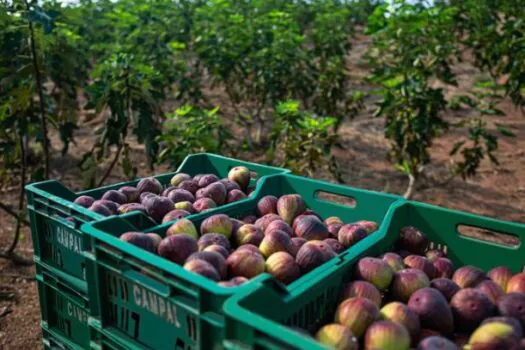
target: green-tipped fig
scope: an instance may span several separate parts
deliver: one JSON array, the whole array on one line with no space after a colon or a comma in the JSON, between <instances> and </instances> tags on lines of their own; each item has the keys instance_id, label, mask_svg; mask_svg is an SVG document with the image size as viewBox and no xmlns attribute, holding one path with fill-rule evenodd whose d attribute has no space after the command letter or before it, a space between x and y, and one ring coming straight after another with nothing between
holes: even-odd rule
<instances>
[{"instance_id":1,"label":"green-tipped fig","mask_svg":"<svg viewBox=\"0 0 525 350\"><path fill-rule=\"evenodd\" d=\"M394 275L393 271L387 263L380 259L370 257L366 257L359 260L356 270L358 277L371 283L375 285L381 291L386 289L390 284L392 280Z\"/></svg>"},{"instance_id":2,"label":"green-tipped fig","mask_svg":"<svg viewBox=\"0 0 525 350\"><path fill-rule=\"evenodd\" d=\"M226 203L231 203L239 201L244 199L248 197L240 190L235 189L228 192L227 195Z\"/></svg>"},{"instance_id":3,"label":"green-tipped fig","mask_svg":"<svg viewBox=\"0 0 525 350\"><path fill-rule=\"evenodd\" d=\"M454 327L454 321L452 312L446 300L440 292L432 288L422 288L413 293L408 302L408 308L419 316L421 327L434 330L444 335L448 335L452 334Z\"/></svg>"},{"instance_id":4,"label":"green-tipped fig","mask_svg":"<svg viewBox=\"0 0 525 350\"><path fill-rule=\"evenodd\" d=\"M215 252L220 254L226 259L229 255L229 251L224 246L216 244L211 244L213 245L208 246L201 251L206 252Z\"/></svg>"},{"instance_id":5,"label":"green-tipped fig","mask_svg":"<svg viewBox=\"0 0 525 350\"><path fill-rule=\"evenodd\" d=\"M291 240L291 249L290 253L294 256L296 256L300 248L307 242L304 238L298 237L293 237Z\"/></svg>"},{"instance_id":6,"label":"green-tipped fig","mask_svg":"<svg viewBox=\"0 0 525 350\"><path fill-rule=\"evenodd\" d=\"M280 217L284 219L287 223L291 225L296 217L301 214L306 210L306 206L304 200L300 195L296 194L291 194L282 196L278 199L277 206L277 211Z\"/></svg>"},{"instance_id":7,"label":"green-tipped fig","mask_svg":"<svg viewBox=\"0 0 525 350\"><path fill-rule=\"evenodd\" d=\"M259 249L262 255L267 258L274 253L282 251L287 252L291 252L291 238L286 233L282 231L274 230L265 235L259 246Z\"/></svg>"},{"instance_id":8,"label":"green-tipped fig","mask_svg":"<svg viewBox=\"0 0 525 350\"><path fill-rule=\"evenodd\" d=\"M435 278L445 277L446 278L451 278L453 274L454 270L453 264L452 261L447 258L439 257L440 258L436 258L433 262L433 265L435 269Z\"/></svg>"},{"instance_id":9,"label":"green-tipped fig","mask_svg":"<svg viewBox=\"0 0 525 350\"><path fill-rule=\"evenodd\" d=\"M109 190L103 194L102 199L111 201L116 203L120 205L127 203L128 201L127 196L122 193L116 190Z\"/></svg>"},{"instance_id":10,"label":"green-tipped fig","mask_svg":"<svg viewBox=\"0 0 525 350\"><path fill-rule=\"evenodd\" d=\"M118 210L119 214L122 214L134 211L139 211L144 213L147 214L145 207L141 204L137 203L126 203L128 204L124 204L118 207Z\"/></svg>"},{"instance_id":11,"label":"green-tipped fig","mask_svg":"<svg viewBox=\"0 0 525 350\"><path fill-rule=\"evenodd\" d=\"M340 218L336 216L334 216L326 218L323 222L326 226L328 226L332 224L339 224L343 225L344 223Z\"/></svg>"},{"instance_id":12,"label":"green-tipped fig","mask_svg":"<svg viewBox=\"0 0 525 350\"><path fill-rule=\"evenodd\" d=\"M271 214L267 214L260 218L255 221L254 225L259 227L263 232L265 232L270 223L274 221L282 221L282 218L276 214L275 214L269 213Z\"/></svg>"},{"instance_id":13,"label":"green-tipped fig","mask_svg":"<svg viewBox=\"0 0 525 350\"><path fill-rule=\"evenodd\" d=\"M265 270L265 261L262 255L252 252L248 250L244 249L245 250L238 250L232 253L227 259L227 264L229 273L231 277L235 277L240 276L248 278L252 278L264 272Z\"/></svg>"},{"instance_id":14,"label":"green-tipped fig","mask_svg":"<svg viewBox=\"0 0 525 350\"><path fill-rule=\"evenodd\" d=\"M456 270L452 277L452 279L459 287L464 288L472 288L474 287L483 280L487 278L484 272L478 268L473 266L463 266Z\"/></svg>"},{"instance_id":15,"label":"green-tipped fig","mask_svg":"<svg viewBox=\"0 0 525 350\"><path fill-rule=\"evenodd\" d=\"M102 200L97 200L90 206L92 207L96 206L101 205L105 207L109 210L112 215L114 215L118 214L118 211L119 205L115 202L108 200L100 199Z\"/></svg>"},{"instance_id":16,"label":"green-tipped fig","mask_svg":"<svg viewBox=\"0 0 525 350\"><path fill-rule=\"evenodd\" d=\"M525 293L525 273L522 272L515 275L508 281L506 292L509 293Z\"/></svg>"},{"instance_id":17,"label":"green-tipped fig","mask_svg":"<svg viewBox=\"0 0 525 350\"><path fill-rule=\"evenodd\" d=\"M196 193L199 189L200 188L198 184L195 180L191 179L193 180L185 180L180 183L177 187L180 189L183 189L188 191L195 195Z\"/></svg>"},{"instance_id":18,"label":"green-tipped fig","mask_svg":"<svg viewBox=\"0 0 525 350\"><path fill-rule=\"evenodd\" d=\"M99 203L94 203L87 209L93 212L97 213L101 215L106 216L114 215L107 207Z\"/></svg>"},{"instance_id":19,"label":"green-tipped fig","mask_svg":"<svg viewBox=\"0 0 525 350\"><path fill-rule=\"evenodd\" d=\"M446 254L440 249L431 249L427 251L425 255L427 259L428 259L432 262L439 258L446 258Z\"/></svg>"},{"instance_id":20,"label":"green-tipped fig","mask_svg":"<svg viewBox=\"0 0 525 350\"><path fill-rule=\"evenodd\" d=\"M208 198L201 198L196 200L193 204L193 206L198 213L201 213L214 208L218 206L217 205L212 199Z\"/></svg>"},{"instance_id":21,"label":"green-tipped fig","mask_svg":"<svg viewBox=\"0 0 525 350\"><path fill-rule=\"evenodd\" d=\"M264 237L263 233L257 226L250 224L245 224L238 229L234 234L234 239L238 246L246 244L251 244L257 246L261 243Z\"/></svg>"},{"instance_id":22,"label":"green-tipped fig","mask_svg":"<svg viewBox=\"0 0 525 350\"><path fill-rule=\"evenodd\" d=\"M164 197L156 196L154 197L150 197L146 198L143 204L149 216L158 223L162 222L163 217L168 213L174 209L174 203L169 199Z\"/></svg>"},{"instance_id":23,"label":"green-tipped fig","mask_svg":"<svg viewBox=\"0 0 525 350\"><path fill-rule=\"evenodd\" d=\"M226 178L227 179L223 179L219 180L225 187L227 191L228 192L229 192L235 189L236 190L242 190L238 184L237 183Z\"/></svg>"},{"instance_id":24,"label":"green-tipped fig","mask_svg":"<svg viewBox=\"0 0 525 350\"><path fill-rule=\"evenodd\" d=\"M120 240L127 242L145 250L150 252L155 253L159 242L155 236L159 236L154 234L145 234L141 232L128 232L120 235Z\"/></svg>"},{"instance_id":25,"label":"green-tipped fig","mask_svg":"<svg viewBox=\"0 0 525 350\"><path fill-rule=\"evenodd\" d=\"M392 269L395 272L401 271L401 270L405 269L405 264L404 266L403 260L398 254L390 252L387 252L389 253L385 253L382 257L382 260L386 262Z\"/></svg>"},{"instance_id":26,"label":"green-tipped fig","mask_svg":"<svg viewBox=\"0 0 525 350\"><path fill-rule=\"evenodd\" d=\"M516 335L510 325L500 322L492 322L483 325L476 329L472 334L469 340L469 349L474 350L498 349L519 350L520 348L520 340Z\"/></svg>"},{"instance_id":27,"label":"green-tipped fig","mask_svg":"<svg viewBox=\"0 0 525 350\"><path fill-rule=\"evenodd\" d=\"M178 185L184 181L192 179L190 175L185 173L178 173L171 178L170 182L171 186L177 187Z\"/></svg>"},{"instance_id":28,"label":"green-tipped fig","mask_svg":"<svg viewBox=\"0 0 525 350\"><path fill-rule=\"evenodd\" d=\"M230 241L224 235L216 233L209 233L202 235L198 240L198 250L201 251L205 249L207 247L216 244L220 245L227 249L229 252L230 248Z\"/></svg>"},{"instance_id":29,"label":"green-tipped fig","mask_svg":"<svg viewBox=\"0 0 525 350\"><path fill-rule=\"evenodd\" d=\"M335 321L340 324L349 327L357 338L361 338L364 334L366 330L371 324L379 319L380 315L378 307L368 299L359 297L354 297L343 301L337 308L335 316Z\"/></svg>"},{"instance_id":30,"label":"green-tipped fig","mask_svg":"<svg viewBox=\"0 0 525 350\"><path fill-rule=\"evenodd\" d=\"M163 217L162 222L163 223L171 222L190 215L190 213L184 210L179 209L175 209L169 212Z\"/></svg>"},{"instance_id":31,"label":"green-tipped fig","mask_svg":"<svg viewBox=\"0 0 525 350\"><path fill-rule=\"evenodd\" d=\"M430 282L428 278L425 273L420 270L416 269L405 269L395 273L392 282L390 286L390 293L393 300L404 302L406 303L415 292L420 289L430 287Z\"/></svg>"},{"instance_id":32,"label":"green-tipped fig","mask_svg":"<svg viewBox=\"0 0 525 350\"><path fill-rule=\"evenodd\" d=\"M211 216L203 221L201 224L200 229L201 234L212 233L217 233L222 234L229 239L232 234L233 225L232 222L228 216L224 214L217 214Z\"/></svg>"},{"instance_id":33,"label":"green-tipped fig","mask_svg":"<svg viewBox=\"0 0 525 350\"><path fill-rule=\"evenodd\" d=\"M231 169L228 174L228 179L237 183L241 188L242 189L247 189L248 186L251 178L249 169L243 166L236 166Z\"/></svg>"},{"instance_id":34,"label":"green-tipped fig","mask_svg":"<svg viewBox=\"0 0 525 350\"><path fill-rule=\"evenodd\" d=\"M494 317L491 317L484 320L481 324L482 325L489 323L497 322L506 324L512 327L514 333L518 339L520 339L524 337L524 332L522 327L520 323L516 318L504 316L498 316Z\"/></svg>"},{"instance_id":35,"label":"green-tipped fig","mask_svg":"<svg viewBox=\"0 0 525 350\"><path fill-rule=\"evenodd\" d=\"M168 236L161 241L158 247L158 254L163 257L176 263L182 265L191 254L195 253L198 249L197 243L194 237L184 234L178 234L176 235Z\"/></svg>"},{"instance_id":36,"label":"green-tipped fig","mask_svg":"<svg viewBox=\"0 0 525 350\"><path fill-rule=\"evenodd\" d=\"M525 329L525 293L508 293L500 298L498 302L498 307L499 313L503 316L513 317L517 319L521 324L522 328Z\"/></svg>"},{"instance_id":37,"label":"green-tipped fig","mask_svg":"<svg viewBox=\"0 0 525 350\"><path fill-rule=\"evenodd\" d=\"M511 270L504 266L499 266L490 270L487 274L487 276L501 287L503 291L507 291L507 287L508 281L512 278L513 274Z\"/></svg>"},{"instance_id":38,"label":"green-tipped fig","mask_svg":"<svg viewBox=\"0 0 525 350\"><path fill-rule=\"evenodd\" d=\"M367 233L368 234L370 234L378 230L379 226L378 223L371 221L363 220L353 223L356 225L363 227Z\"/></svg>"},{"instance_id":39,"label":"green-tipped fig","mask_svg":"<svg viewBox=\"0 0 525 350\"><path fill-rule=\"evenodd\" d=\"M274 196L269 195L263 197L258 201L257 206L257 210L260 216L263 216L267 214L277 214L277 204L278 198Z\"/></svg>"},{"instance_id":40,"label":"green-tipped fig","mask_svg":"<svg viewBox=\"0 0 525 350\"><path fill-rule=\"evenodd\" d=\"M146 192L150 192L159 195L162 191L163 187L161 183L156 179L152 177L148 177L141 180L139 182L136 187L140 194L141 193Z\"/></svg>"},{"instance_id":41,"label":"green-tipped fig","mask_svg":"<svg viewBox=\"0 0 525 350\"><path fill-rule=\"evenodd\" d=\"M431 336L423 339L418 345L417 350L460 350L453 342L446 338L441 336Z\"/></svg>"},{"instance_id":42,"label":"green-tipped fig","mask_svg":"<svg viewBox=\"0 0 525 350\"><path fill-rule=\"evenodd\" d=\"M295 234L299 237L301 237L307 240L323 240L328 238L329 234L327 229L325 225L319 219L314 216L306 216L297 223L295 230Z\"/></svg>"},{"instance_id":43,"label":"green-tipped fig","mask_svg":"<svg viewBox=\"0 0 525 350\"><path fill-rule=\"evenodd\" d=\"M206 261L212 265L216 270L219 274L220 278L222 279L226 278L227 274L227 270L226 261L224 257L220 253L209 251L202 251L200 252L196 252L189 256L185 263L187 263L193 260L197 260L197 259Z\"/></svg>"},{"instance_id":44,"label":"green-tipped fig","mask_svg":"<svg viewBox=\"0 0 525 350\"><path fill-rule=\"evenodd\" d=\"M293 256L286 252L281 251L271 254L267 259L265 265L265 270L270 274L280 281L285 284L289 284L296 280L301 275L301 271L298 265L297 265Z\"/></svg>"},{"instance_id":45,"label":"green-tipped fig","mask_svg":"<svg viewBox=\"0 0 525 350\"><path fill-rule=\"evenodd\" d=\"M411 341L408 331L400 324L388 321L376 321L367 329L364 342L365 346L365 350L409 350Z\"/></svg>"},{"instance_id":46,"label":"green-tipped fig","mask_svg":"<svg viewBox=\"0 0 525 350\"><path fill-rule=\"evenodd\" d=\"M167 236L179 234L185 234L197 239L199 236L198 232L194 224L189 220L185 218L181 218L169 227L166 233Z\"/></svg>"},{"instance_id":47,"label":"green-tipped fig","mask_svg":"<svg viewBox=\"0 0 525 350\"><path fill-rule=\"evenodd\" d=\"M79 205L85 208L89 208L95 201L95 199L89 196L83 195L78 197L74 200L74 203Z\"/></svg>"},{"instance_id":48,"label":"green-tipped fig","mask_svg":"<svg viewBox=\"0 0 525 350\"><path fill-rule=\"evenodd\" d=\"M186 262L183 267L187 270L198 274L214 281L219 281L220 279L219 273L217 271L210 263L204 260L196 259Z\"/></svg>"},{"instance_id":49,"label":"green-tipped fig","mask_svg":"<svg viewBox=\"0 0 525 350\"><path fill-rule=\"evenodd\" d=\"M328 224L327 228L330 237L333 238L338 239L338 236L339 230L345 225L337 223L334 223L329 225Z\"/></svg>"},{"instance_id":50,"label":"green-tipped fig","mask_svg":"<svg viewBox=\"0 0 525 350\"><path fill-rule=\"evenodd\" d=\"M183 210L191 214L194 214L196 211L191 202L187 201L182 201L184 202L179 202L174 204L175 209L178 209Z\"/></svg>"},{"instance_id":51,"label":"green-tipped fig","mask_svg":"<svg viewBox=\"0 0 525 350\"><path fill-rule=\"evenodd\" d=\"M422 271L427 275L430 280L434 278L436 273L434 265L427 259L425 257L417 255L408 255L403 261L406 267L411 268L418 269Z\"/></svg>"},{"instance_id":52,"label":"green-tipped fig","mask_svg":"<svg viewBox=\"0 0 525 350\"><path fill-rule=\"evenodd\" d=\"M468 332L473 331L481 322L484 319L495 315L496 309L494 305L486 295L480 291L472 288L465 288L457 292L451 299L450 304L454 317L457 330Z\"/></svg>"},{"instance_id":53,"label":"green-tipped fig","mask_svg":"<svg viewBox=\"0 0 525 350\"><path fill-rule=\"evenodd\" d=\"M455 294L460 290L460 288L456 283L451 280L447 278L436 278L429 283L431 287L440 291L447 301L450 301Z\"/></svg>"},{"instance_id":54,"label":"green-tipped fig","mask_svg":"<svg viewBox=\"0 0 525 350\"><path fill-rule=\"evenodd\" d=\"M198 177L197 176L193 179L196 180L198 182L199 188L204 188L208 186L213 183L215 183L219 181L219 179L216 175L212 174L203 174Z\"/></svg>"},{"instance_id":55,"label":"green-tipped fig","mask_svg":"<svg viewBox=\"0 0 525 350\"><path fill-rule=\"evenodd\" d=\"M253 245L254 244L246 244L237 248L235 251L247 250L254 253L260 254L262 255L258 247Z\"/></svg>"},{"instance_id":56,"label":"green-tipped fig","mask_svg":"<svg viewBox=\"0 0 525 350\"><path fill-rule=\"evenodd\" d=\"M400 236L398 241L398 245L401 249L406 250L413 254L423 255L428 247L429 241L427 237L420 231L416 228L411 226L402 228L400 232Z\"/></svg>"},{"instance_id":57,"label":"green-tipped fig","mask_svg":"<svg viewBox=\"0 0 525 350\"><path fill-rule=\"evenodd\" d=\"M266 234L269 232L276 230L282 231L286 233L291 237L293 236L293 232L291 227L285 222L281 220L274 220L269 223L266 227L264 234Z\"/></svg>"},{"instance_id":58,"label":"green-tipped fig","mask_svg":"<svg viewBox=\"0 0 525 350\"><path fill-rule=\"evenodd\" d=\"M174 189L167 194L167 198L168 198L174 203L185 202L189 202L193 203L195 200L195 196L190 192L186 190L182 189Z\"/></svg>"},{"instance_id":59,"label":"green-tipped fig","mask_svg":"<svg viewBox=\"0 0 525 350\"><path fill-rule=\"evenodd\" d=\"M323 264L333 257L329 254L328 254L326 249L325 249L314 241L310 241L312 242L307 242L302 245L297 252L296 257L296 262L300 267L303 274L308 272L314 269ZM330 250L332 249L329 246L325 244ZM332 251L332 255L336 253Z\"/></svg>"},{"instance_id":60,"label":"green-tipped fig","mask_svg":"<svg viewBox=\"0 0 525 350\"><path fill-rule=\"evenodd\" d=\"M322 241L329 245L336 254L340 254L341 253L346 249L337 239L333 238L327 238Z\"/></svg>"},{"instance_id":61,"label":"green-tipped fig","mask_svg":"<svg viewBox=\"0 0 525 350\"><path fill-rule=\"evenodd\" d=\"M390 321L404 326L410 335L411 339L415 341L419 337L420 329L420 323L418 315L409 309L407 305L399 302L391 302L382 307L380 311L381 318L384 320Z\"/></svg>"},{"instance_id":62,"label":"green-tipped fig","mask_svg":"<svg viewBox=\"0 0 525 350\"><path fill-rule=\"evenodd\" d=\"M377 307L380 307L382 302L382 298L381 294L377 288L372 284L368 282L364 281L354 281L349 283L344 287L342 297L343 300L355 297L361 297L366 298L373 302Z\"/></svg>"},{"instance_id":63,"label":"green-tipped fig","mask_svg":"<svg viewBox=\"0 0 525 350\"><path fill-rule=\"evenodd\" d=\"M476 287L476 289L480 291L487 296L492 303L496 305L499 299L504 293L504 292L498 284L491 280L487 280L480 282Z\"/></svg>"},{"instance_id":64,"label":"green-tipped fig","mask_svg":"<svg viewBox=\"0 0 525 350\"><path fill-rule=\"evenodd\" d=\"M323 326L317 333L316 336L317 341L322 344L333 349L340 350L359 350L359 345L357 339L349 328L339 324L334 323Z\"/></svg>"},{"instance_id":65,"label":"green-tipped fig","mask_svg":"<svg viewBox=\"0 0 525 350\"><path fill-rule=\"evenodd\" d=\"M361 240L365 238L368 234L366 230L362 226L353 224L348 224L341 227L338 233L338 240L347 248L352 246Z\"/></svg>"}]
</instances>

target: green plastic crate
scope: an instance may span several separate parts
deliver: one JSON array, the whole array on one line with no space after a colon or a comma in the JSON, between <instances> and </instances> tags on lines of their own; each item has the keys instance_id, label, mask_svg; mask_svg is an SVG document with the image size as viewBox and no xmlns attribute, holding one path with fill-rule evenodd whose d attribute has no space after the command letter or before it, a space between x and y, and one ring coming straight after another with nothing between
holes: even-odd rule
<instances>
[{"instance_id":1,"label":"green plastic crate","mask_svg":"<svg viewBox=\"0 0 525 350\"><path fill-rule=\"evenodd\" d=\"M399 202L387 216L385 225L373 238L373 244L359 244L344 256L340 263L318 274L307 283L292 291L287 291L270 279L262 280L259 286L253 285L249 290L234 296L227 301L224 307L226 318L226 339L223 344L225 349L326 349L314 340L301 335L286 326L300 327L313 333L322 325L333 321L334 313L339 301L342 288L352 277L353 267L361 256L378 256L393 247L397 239L401 228L407 226L415 226L424 231L432 242L431 247L445 249L456 267L468 264L478 266L486 271L498 265L505 265L515 272L520 271L525 264L525 225L503 221L415 202ZM461 224L489 231L511 235L521 241L515 245L502 245L460 235L457 230Z\"/></svg>"},{"instance_id":2,"label":"green plastic crate","mask_svg":"<svg viewBox=\"0 0 525 350\"><path fill-rule=\"evenodd\" d=\"M74 193L65 187L57 181L46 181L26 186L28 198L28 210L30 218L35 257L42 263L48 266L57 268L81 281L85 281L85 263L82 253L90 242L86 242L80 230L80 226L84 223L104 219L105 217L73 203L76 198L81 195L89 195L95 198L100 198L107 190L119 188L126 185L135 186L139 180L110 185L96 189ZM172 176L179 172L184 172L193 176L199 173L213 173L225 178L232 167L243 165L256 174L256 178L252 179L252 185L255 185L255 181L265 176L288 172L288 170L243 161L216 155L203 153L187 156L176 172L155 176L162 184L168 184Z\"/></svg>"},{"instance_id":3,"label":"green plastic crate","mask_svg":"<svg viewBox=\"0 0 525 350\"><path fill-rule=\"evenodd\" d=\"M42 327L42 339L45 350L84 350L84 348L77 345L72 342L68 339L52 331L51 331L44 327Z\"/></svg>"},{"instance_id":4,"label":"green plastic crate","mask_svg":"<svg viewBox=\"0 0 525 350\"><path fill-rule=\"evenodd\" d=\"M103 331L113 334L115 338L133 342L136 348L166 349L181 348L212 349L220 345L223 338L224 318L222 307L227 298L266 278L264 274L239 287L225 288L199 275L194 274L171 262L118 239L119 234L129 231L155 232L164 235L169 224L154 227L150 220L141 213L130 213L123 216L111 218L82 226L82 230L93 239L90 250L85 253L88 258L89 297L92 302L94 314L100 315L101 327ZM270 194L279 196L290 193L298 193L302 195L308 207L314 210L324 218L335 215L348 222L364 219L382 222L393 203L402 199L396 196L356 189L286 174L265 178L254 197L244 202L221 208L213 213L203 213L190 218L198 227L204 219L217 212L239 218L255 212L257 202L262 196ZM335 258L287 286L290 291L298 289L322 270L337 264L341 259ZM344 205L319 198L320 192L352 198L356 207ZM374 233L361 242L367 245Z\"/></svg>"}]
</instances>

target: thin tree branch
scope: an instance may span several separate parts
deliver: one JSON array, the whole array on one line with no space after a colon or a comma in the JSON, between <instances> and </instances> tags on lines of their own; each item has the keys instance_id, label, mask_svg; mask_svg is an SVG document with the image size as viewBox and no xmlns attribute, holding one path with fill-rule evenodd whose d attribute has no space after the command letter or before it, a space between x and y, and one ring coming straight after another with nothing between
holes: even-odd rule
<instances>
[{"instance_id":1,"label":"thin tree branch","mask_svg":"<svg viewBox=\"0 0 525 350\"><path fill-rule=\"evenodd\" d=\"M20 219L20 222L25 225L28 226L30 226L30 222L25 219L20 218L20 216L8 206L0 202L0 209L4 210L7 214L17 219Z\"/></svg>"},{"instance_id":2,"label":"thin tree branch","mask_svg":"<svg viewBox=\"0 0 525 350\"><path fill-rule=\"evenodd\" d=\"M416 179L416 177L412 174L408 174L409 182L407 189L403 196L406 199L411 199L413 195L415 187Z\"/></svg>"},{"instance_id":3,"label":"thin tree branch","mask_svg":"<svg viewBox=\"0 0 525 350\"><path fill-rule=\"evenodd\" d=\"M102 186L104 182L111 173L119 158L122 150L123 148L124 142L122 141L119 145L116 152L115 156L110 165L99 182L98 184L98 188Z\"/></svg>"},{"instance_id":4,"label":"thin tree branch","mask_svg":"<svg viewBox=\"0 0 525 350\"><path fill-rule=\"evenodd\" d=\"M15 253L8 254L4 252L0 252L0 258L11 260L14 264L24 266L30 266L34 265L34 261L32 259L28 259L18 255Z\"/></svg>"}]
</instances>

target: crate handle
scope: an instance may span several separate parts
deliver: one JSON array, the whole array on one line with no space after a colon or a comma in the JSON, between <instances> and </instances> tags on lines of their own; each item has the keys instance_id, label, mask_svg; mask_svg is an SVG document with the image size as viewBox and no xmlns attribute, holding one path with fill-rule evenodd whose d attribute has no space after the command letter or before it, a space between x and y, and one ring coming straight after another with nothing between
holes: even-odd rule
<instances>
[{"instance_id":1,"label":"crate handle","mask_svg":"<svg viewBox=\"0 0 525 350\"><path fill-rule=\"evenodd\" d=\"M316 190L314 193L314 197L319 200L336 204L341 205L352 208L356 208L358 204L356 198L352 196L339 193L331 192L323 190Z\"/></svg>"},{"instance_id":2,"label":"crate handle","mask_svg":"<svg viewBox=\"0 0 525 350\"><path fill-rule=\"evenodd\" d=\"M494 243L512 248L520 246L521 242L519 237L513 234L496 230L484 228L479 226L463 224L457 224L456 229L457 233L461 236L480 241L485 242Z\"/></svg>"}]
</instances>

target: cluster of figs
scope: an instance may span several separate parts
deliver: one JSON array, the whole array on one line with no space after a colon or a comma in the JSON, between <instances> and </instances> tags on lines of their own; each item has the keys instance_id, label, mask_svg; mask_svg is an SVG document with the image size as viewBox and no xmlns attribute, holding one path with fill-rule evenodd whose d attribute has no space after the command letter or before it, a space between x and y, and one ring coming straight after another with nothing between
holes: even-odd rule
<instances>
[{"instance_id":1,"label":"cluster of figs","mask_svg":"<svg viewBox=\"0 0 525 350\"><path fill-rule=\"evenodd\" d=\"M368 349L467 350L525 350L525 271L514 275L507 267L498 266L486 273L475 266L463 266L456 269L442 249L428 249L429 241L421 231L413 227L406 227L401 230L396 252L388 252L379 257L364 257L357 262L354 274L355 278L345 286L332 323L322 326L315 334L317 341L330 347L347 350Z\"/></svg>"},{"instance_id":2,"label":"cluster of figs","mask_svg":"<svg viewBox=\"0 0 525 350\"><path fill-rule=\"evenodd\" d=\"M157 254L182 266L187 270L198 274L217 282L222 286L229 287L237 286L258 275L267 272L284 284L288 284L324 263L377 230L377 223L369 221L361 221L345 225L339 217L330 217L323 221L318 214L307 208L303 198L298 194L287 194L279 197L268 195L258 200L253 212L239 219L223 214L211 215L196 226L189 218L182 218L173 223L167 230L164 239L155 233L125 232L120 239Z\"/></svg>"},{"instance_id":3,"label":"cluster of figs","mask_svg":"<svg viewBox=\"0 0 525 350\"><path fill-rule=\"evenodd\" d=\"M146 214L157 223L166 223L191 214L200 213L219 206L244 199L254 191L249 185L252 174L245 166L236 166L229 171L227 178L221 179L213 174L199 174L193 177L185 173L179 173L172 177L170 184L166 189L155 177L145 178L138 182L137 186L124 186L116 190L105 191L101 199L96 200L90 196L83 195L76 198L74 202L96 213L106 216L128 213L134 211L139 211Z\"/></svg>"}]
</instances>

